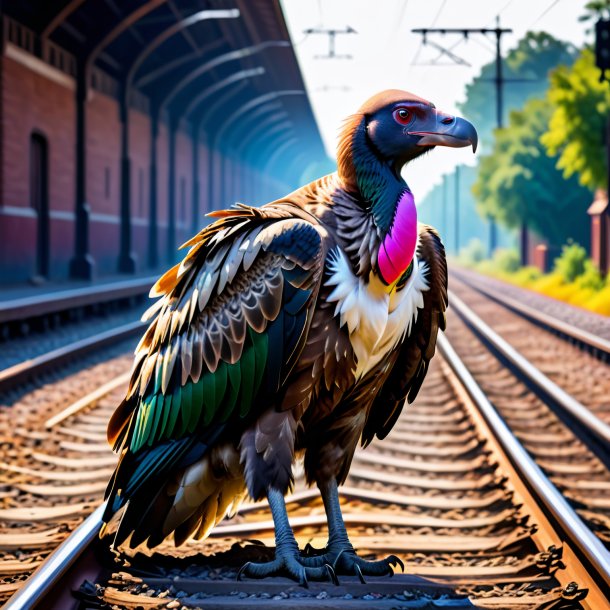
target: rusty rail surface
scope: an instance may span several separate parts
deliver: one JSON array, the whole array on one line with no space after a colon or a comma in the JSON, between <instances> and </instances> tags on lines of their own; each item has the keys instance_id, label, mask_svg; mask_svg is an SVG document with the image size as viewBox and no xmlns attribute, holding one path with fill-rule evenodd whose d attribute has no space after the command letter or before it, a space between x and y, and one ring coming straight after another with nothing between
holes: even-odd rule
<instances>
[{"instance_id":1,"label":"rusty rail surface","mask_svg":"<svg viewBox=\"0 0 610 610\"><path fill-rule=\"evenodd\" d=\"M36 357L26 360L8 368L0 370L0 393L5 392L19 385L32 380L43 373L57 368L104 347L115 344L132 337L140 335L146 327L146 323L135 321L101 333L74 342Z\"/></svg>"}]
</instances>

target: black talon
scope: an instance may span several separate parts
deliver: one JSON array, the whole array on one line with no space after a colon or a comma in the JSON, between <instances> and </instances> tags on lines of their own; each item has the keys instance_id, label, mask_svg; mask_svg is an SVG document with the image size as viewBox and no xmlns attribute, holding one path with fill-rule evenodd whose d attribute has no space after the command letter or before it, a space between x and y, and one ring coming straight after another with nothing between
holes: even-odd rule
<instances>
[{"instance_id":1,"label":"black talon","mask_svg":"<svg viewBox=\"0 0 610 610\"><path fill-rule=\"evenodd\" d=\"M241 577L242 575L251 563L252 562L246 562L239 570L237 574L236 579L237 581L241 581Z\"/></svg>"},{"instance_id":2,"label":"black talon","mask_svg":"<svg viewBox=\"0 0 610 610\"><path fill-rule=\"evenodd\" d=\"M338 562L343 553L348 549L341 549L335 558L332 565L333 569L336 570L337 568Z\"/></svg>"},{"instance_id":3,"label":"black talon","mask_svg":"<svg viewBox=\"0 0 610 610\"><path fill-rule=\"evenodd\" d=\"M363 575L359 565L357 564L355 564L355 570L362 584L366 584L366 582Z\"/></svg>"},{"instance_id":4,"label":"black talon","mask_svg":"<svg viewBox=\"0 0 610 610\"><path fill-rule=\"evenodd\" d=\"M304 569L303 574L303 576L301 582L298 584L304 588L308 589L309 587L309 586L306 573Z\"/></svg>"},{"instance_id":5,"label":"black talon","mask_svg":"<svg viewBox=\"0 0 610 610\"><path fill-rule=\"evenodd\" d=\"M400 565L402 573L404 573L405 569L404 563L403 562L399 557L395 556L394 556L398 565Z\"/></svg>"},{"instance_id":6,"label":"black talon","mask_svg":"<svg viewBox=\"0 0 610 610\"><path fill-rule=\"evenodd\" d=\"M333 568L330 564L326 563L325 566L332 582L337 586L340 584L337 576Z\"/></svg>"}]
</instances>

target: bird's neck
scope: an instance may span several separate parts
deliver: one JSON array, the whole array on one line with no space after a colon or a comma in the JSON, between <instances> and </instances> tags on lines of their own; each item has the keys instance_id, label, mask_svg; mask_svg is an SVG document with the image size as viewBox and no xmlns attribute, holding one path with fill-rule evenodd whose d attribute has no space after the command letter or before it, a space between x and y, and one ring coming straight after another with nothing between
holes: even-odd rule
<instances>
[{"instance_id":1,"label":"bird's neck","mask_svg":"<svg viewBox=\"0 0 610 610\"><path fill-rule=\"evenodd\" d=\"M377 258L378 271L385 283L392 286L400 279L410 266L415 250L417 238L417 215L412 193L400 174L400 168L386 163L376 152L373 145L367 137L365 121L363 120L352 130L349 162L339 163L339 173L349 189L356 190L367 207L379 235Z\"/></svg>"}]
</instances>

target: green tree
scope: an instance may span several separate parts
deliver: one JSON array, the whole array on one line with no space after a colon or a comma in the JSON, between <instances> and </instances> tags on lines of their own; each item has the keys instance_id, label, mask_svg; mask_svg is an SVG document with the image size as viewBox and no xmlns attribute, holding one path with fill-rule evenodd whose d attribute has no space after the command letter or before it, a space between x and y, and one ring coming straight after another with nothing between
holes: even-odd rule
<instances>
[{"instance_id":1,"label":"green tree","mask_svg":"<svg viewBox=\"0 0 610 610\"><path fill-rule=\"evenodd\" d=\"M579 185L575 178L565 179L556 167L558 157L549 157L540 140L547 128L552 109L546 99L529 100L522 111L511 112L508 127L495 131L495 141L491 153L482 157L480 161L478 177L473 189L480 214L493 216L502 224L508 227L518 227L525 224L555 245L561 245L571 238L582 243L588 243L589 225L586 210L591 201L591 192Z\"/></svg>"},{"instance_id":2,"label":"green tree","mask_svg":"<svg viewBox=\"0 0 610 610\"><path fill-rule=\"evenodd\" d=\"M504 77L509 78L524 79L517 83L511 83L504 86L504 123L508 117L511 110L520 109L528 99L542 96L548 87L549 71L561 64L572 65L577 53L573 45L556 39L546 32L528 32L508 54L504 61ZM466 99L460 106L460 111L476 125L482 142L487 147L491 145L493 138L493 130L497 127L494 83L495 73L495 60L482 67L481 73L466 88Z\"/></svg>"},{"instance_id":3,"label":"green tree","mask_svg":"<svg viewBox=\"0 0 610 610\"><path fill-rule=\"evenodd\" d=\"M584 6L586 13L579 17L579 21L588 21L602 19L610 19L610 0L591 0Z\"/></svg>"},{"instance_id":4,"label":"green tree","mask_svg":"<svg viewBox=\"0 0 610 610\"><path fill-rule=\"evenodd\" d=\"M559 67L552 75L548 96L554 108L547 133L542 137L542 141L550 155L559 155L558 167L562 170L566 178L576 174L581 184L590 188L607 187L607 158L604 142L604 132L610 107L609 83L599 83L600 71L595 65L594 53L589 49L584 49L572 67Z\"/></svg>"}]
</instances>

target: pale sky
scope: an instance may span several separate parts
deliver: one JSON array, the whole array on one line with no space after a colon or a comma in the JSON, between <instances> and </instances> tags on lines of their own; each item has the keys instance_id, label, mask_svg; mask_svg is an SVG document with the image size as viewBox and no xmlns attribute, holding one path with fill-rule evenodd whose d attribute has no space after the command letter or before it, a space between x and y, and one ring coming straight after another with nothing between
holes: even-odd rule
<instances>
[{"instance_id":1,"label":"pale sky","mask_svg":"<svg viewBox=\"0 0 610 610\"><path fill-rule=\"evenodd\" d=\"M439 52L428 46L421 46L421 36L410 32L412 28L433 27L494 27L496 15L500 13L501 27L514 29L514 33L502 36L503 55L529 30L544 30L559 38L580 46L592 36L585 33L587 25L577 21L587 0L375 0L281 0L284 12L321 133L330 156L334 159L337 133L343 119L374 93L387 88L404 89L430 100L439 108L458 115L456 103L464 99L465 86L480 70L481 66L495 58L495 37L474 36L465 42L459 35L430 35L430 40L449 48L454 45L452 52L472 66L455 65L433 66L425 65L438 58ZM404 175L418 202L439 181L442 173L451 171L457 163L475 163L475 158L470 149L439 148L407 167ZM351 54L354 59L318 59L314 56L328 53L328 37L324 35L304 35L305 28L326 28L345 29L346 25L356 30L357 34L336 35L336 54ZM494 86L490 83L490 104L495 104Z\"/></svg>"}]
</instances>

